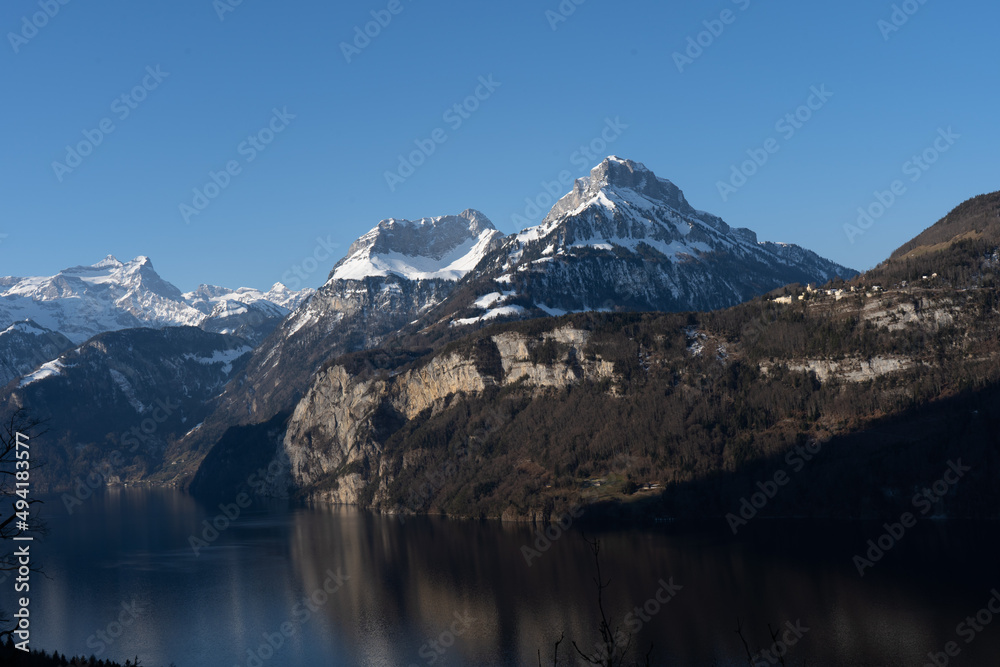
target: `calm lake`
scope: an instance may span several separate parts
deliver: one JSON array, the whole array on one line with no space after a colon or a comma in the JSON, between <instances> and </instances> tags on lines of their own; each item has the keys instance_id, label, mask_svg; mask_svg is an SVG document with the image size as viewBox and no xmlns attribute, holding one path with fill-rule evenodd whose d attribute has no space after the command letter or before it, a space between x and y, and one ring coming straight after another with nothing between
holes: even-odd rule
<instances>
[{"instance_id":1,"label":"calm lake","mask_svg":"<svg viewBox=\"0 0 1000 667\"><path fill-rule=\"evenodd\" d=\"M33 647L121 660L139 655L145 667L360 665L536 665L539 648L550 664L553 643L565 632L559 656L571 657L570 639L589 650L595 645L599 620L592 554L575 527L527 562L522 548L538 539L531 527L422 518L401 521L341 507L300 507L281 502L256 502L197 555L188 540L220 511L173 490L124 489L91 498L69 515L58 497L50 497L44 510L51 533L34 550L49 579L36 576L32 583ZM1000 585L998 525L921 521L861 578L852 559L884 532L882 525L757 522L733 536L725 523L651 528L589 528L587 534L602 540L601 566L610 583L603 600L611 622L624 630L644 655L653 643L652 665L746 665L745 653L736 631L738 617L753 648L771 648L768 623L788 639L787 665L923 665L952 641L960 652L950 665L996 665L1000 656L1000 617L959 626L985 608ZM9 608L10 580L3 584L4 606Z\"/></svg>"}]
</instances>

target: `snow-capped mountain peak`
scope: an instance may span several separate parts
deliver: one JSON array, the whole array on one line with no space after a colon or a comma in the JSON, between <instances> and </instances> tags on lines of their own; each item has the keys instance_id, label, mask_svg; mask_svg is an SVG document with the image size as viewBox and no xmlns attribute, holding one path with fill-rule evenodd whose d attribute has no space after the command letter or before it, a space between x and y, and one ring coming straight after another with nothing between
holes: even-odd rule
<instances>
[{"instance_id":1,"label":"snow-capped mountain peak","mask_svg":"<svg viewBox=\"0 0 1000 667\"><path fill-rule=\"evenodd\" d=\"M665 205L682 214L691 215L696 213L686 200L680 188L667 179L659 178L643 164L615 156L611 156L592 169L590 176L578 179L573 190L556 204L543 222L550 222L594 200L606 199L612 202L616 199L644 208L657 204Z\"/></svg>"},{"instance_id":2,"label":"snow-capped mountain peak","mask_svg":"<svg viewBox=\"0 0 1000 667\"><path fill-rule=\"evenodd\" d=\"M415 221L391 218L381 222L351 245L347 255L334 267L330 280L360 280L370 277L382 277L393 275L412 280L439 279L457 281L474 268L485 255L496 247L502 235L485 215L471 208L458 215L426 218Z\"/></svg>"},{"instance_id":3,"label":"snow-capped mountain peak","mask_svg":"<svg viewBox=\"0 0 1000 667\"><path fill-rule=\"evenodd\" d=\"M124 265L113 255L109 254L104 259L88 268L100 269L107 268L119 268Z\"/></svg>"},{"instance_id":4,"label":"snow-capped mountain peak","mask_svg":"<svg viewBox=\"0 0 1000 667\"><path fill-rule=\"evenodd\" d=\"M639 162L611 156L592 169L589 176L575 180L572 191L558 201L542 222L507 239L502 251L490 257L481 272L497 284L482 289L502 289L506 301L533 301L541 311L553 313L597 309L656 310L707 310L730 306L791 282L824 282L838 275L847 278L856 273L797 246L760 242L750 229L733 229L720 218L692 207L678 186L666 179L660 178ZM477 301L468 307L485 310Z\"/></svg>"},{"instance_id":5,"label":"snow-capped mountain peak","mask_svg":"<svg viewBox=\"0 0 1000 667\"><path fill-rule=\"evenodd\" d=\"M276 282L268 291L263 294L263 298L290 311L295 309L298 305L314 292L311 288L297 291L291 290L281 282Z\"/></svg>"}]
</instances>

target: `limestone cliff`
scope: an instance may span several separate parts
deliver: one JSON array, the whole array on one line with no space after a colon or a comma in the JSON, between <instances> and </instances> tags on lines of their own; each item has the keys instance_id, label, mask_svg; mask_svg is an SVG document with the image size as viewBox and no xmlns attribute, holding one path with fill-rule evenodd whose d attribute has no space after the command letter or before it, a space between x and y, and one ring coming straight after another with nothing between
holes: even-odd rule
<instances>
[{"instance_id":1,"label":"limestone cliff","mask_svg":"<svg viewBox=\"0 0 1000 667\"><path fill-rule=\"evenodd\" d=\"M289 484L316 499L343 504L362 504L362 494L367 490L376 504L379 499L378 489L368 489L371 478L378 477L383 488L392 478L391 468L383 457L383 442L400 425L421 416L431 416L445 408L456 395L475 396L492 387L519 386L536 390L564 387L582 381L614 380L614 364L584 351L589 333L565 327L532 336L516 332L505 332L478 340L474 348L459 348L433 356L429 361L404 370L367 377L352 375L342 364L321 371L293 413L280 453L290 460Z\"/></svg>"}]
</instances>

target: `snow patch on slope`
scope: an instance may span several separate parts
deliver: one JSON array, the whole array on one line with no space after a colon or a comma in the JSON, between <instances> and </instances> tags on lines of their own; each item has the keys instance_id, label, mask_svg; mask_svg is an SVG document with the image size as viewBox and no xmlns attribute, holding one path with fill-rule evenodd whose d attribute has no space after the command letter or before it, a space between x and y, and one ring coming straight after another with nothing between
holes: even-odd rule
<instances>
[{"instance_id":1,"label":"snow patch on slope","mask_svg":"<svg viewBox=\"0 0 1000 667\"><path fill-rule=\"evenodd\" d=\"M195 354L185 354L184 358L204 365L215 364L223 364L224 373L228 374L231 372L233 362L246 354L252 352L253 348L249 346L241 346L236 348L221 350L214 350L212 355L208 357L193 355Z\"/></svg>"},{"instance_id":2,"label":"snow patch on slope","mask_svg":"<svg viewBox=\"0 0 1000 667\"><path fill-rule=\"evenodd\" d=\"M66 367L61 360L57 359L50 362L45 363L37 370L30 374L23 377L18 386L22 388L36 382L52 377L60 376L62 370Z\"/></svg>"},{"instance_id":3,"label":"snow patch on slope","mask_svg":"<svg viewBox=\"0 0 1000 667\"><path fill-rule=\"evenodd\" d=\"M527 311L521 306L515 304L510 306L503 306L491 309L482 315L477 317L454 320L450 326L459 326L475 324L503 317L514 316L521 316Z\"/></svg>"},{"instance_id":4,"label":"snow patch on slope","mask_svg":"<svg viewBox=\"0 0 1000 667\"><path fill-rule=\"evenodd\" d=\"M114 369L108 369L113 380L125 396L130 405L135 409L137 413L142 414L146 411L146 407L137 399L134 388L125 376L121 372Z\"/></svg>"}]
</instances>

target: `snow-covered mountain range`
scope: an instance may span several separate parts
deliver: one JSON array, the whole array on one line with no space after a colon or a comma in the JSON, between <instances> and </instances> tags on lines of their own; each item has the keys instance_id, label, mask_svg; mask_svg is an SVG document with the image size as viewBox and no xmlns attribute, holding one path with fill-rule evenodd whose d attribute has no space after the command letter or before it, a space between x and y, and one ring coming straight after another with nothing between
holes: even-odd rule
<instances>
[{"instance_id":1,"label":"snow-covered mountain range","mask_svg":"<svg viewBox=\"0 0 1000 667\"><path fill-rule=\"evenodd\" d=\"M279 283L266 292L247 288L235 289L204 285L186 295L157 274L149 258L141 256L124 263L110 255L94 265L71 267L49 277L0 277L0 327L6 328L15 322L29 320L44 328L61 334L78 344L100 333L140 327L196 326L219 333L235 333L253 338L270 322L272 327L310 295L313 290L291 291Z\"/></svg>"},{"instance_id":2,"label":"snow-covered mountain range","mask_svg":"<svg viewBox=\"0 0 1000 667\"><path fill-rule=\"evenodd\" d=\"M669 311L710 310L734 305L790 283L823 283L836 276L849 279L856 273L798 246L758 241L754 231L731 227L716 216L692 208L678 187L631 160L609 157L579 181L538 226L505 236L479 211L419 220L385 219L351 245L319 290L292 291L278 283L269 291L204 286L185 294L161 278L145 256L123 263L110 256L96 265L70 268L45 278L0 278L0 355L6 355L0 374L10 399L45 402L56 386L71 396L94 395L89 408L110 417L142 414L118 380L147 374L141 383L148 399L170 364L147 373L146 362L159 364L156 355L185 356L184 345L192 346L194 358L215 358L218 347L237 350L239 359L226 358L212 378L194 378L204 410L197 429L188 420L171 431L159 445L174 453L149 465L173 466L172 456L187 463L172 469L186 475L232 427L267 423L293 411L319 370L336 359L363 369L415 355L499 319L528 318L591 310ZM94 352L85 373L75 365L79 349L113 340L121 347L114 366ZM183 377L170 376L171 385L186 396L194 396ZM146 329L109 337L109 332L138 328L163 329L161 338ZM132 339L142 340L142 351L131 352ZM52 415L59 406L38 406L41 412ZM214 340L194 334L223 334ZM67 461L75 457L67 443ZM171 327L199 327L199 332Z\"/></svg>"}]
</instances>

